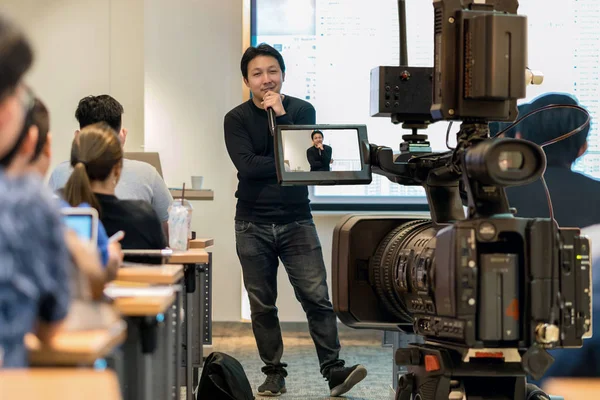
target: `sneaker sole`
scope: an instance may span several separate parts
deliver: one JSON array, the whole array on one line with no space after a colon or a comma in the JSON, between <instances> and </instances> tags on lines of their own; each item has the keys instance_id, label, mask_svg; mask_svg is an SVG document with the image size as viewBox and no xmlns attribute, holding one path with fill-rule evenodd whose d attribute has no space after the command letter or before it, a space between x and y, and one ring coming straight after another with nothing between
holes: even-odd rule
<instances>
[{"instance_id":1,"label":"sneaker sole","mask_svg":"<svg viewBox=\"0 0 600 400\"><path fill-rule=\"evenodd\" d=\"M270 391L258 392L258 395L262 396L271 397L276 397L287 392L286 388L284 387L278 392L274 393Z\"/></svg>"},{"instance_id":2,"label":"sneaker sole","mask_svg":"<svg viewBox=\"0 0 600 400\"><path fill-rule=\"evenodd\" d=\"M336 397L349 391L358 383L364 379L367 375L367 371L365 367L361 365L356 368L346 379L343 383L331 389L330 394L331 397Z\"/></svg>"}]
</instances>

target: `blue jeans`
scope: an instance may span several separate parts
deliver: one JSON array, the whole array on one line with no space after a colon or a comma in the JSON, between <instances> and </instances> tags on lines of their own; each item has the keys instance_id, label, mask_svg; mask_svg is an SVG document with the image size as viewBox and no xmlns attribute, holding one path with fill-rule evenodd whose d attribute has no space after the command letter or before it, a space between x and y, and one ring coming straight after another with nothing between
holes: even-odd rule
<instances>
[{"instance_id":1,"label":"blue jeans","mask_svg":"<svg viewBox=\"0 0 600 400\"><path fill-rule=\"evenodd\" d=\"M244 283L249 296L253 331L260 356L265 365L262 369L263 373L280 372L287 377L286 364L281 362L283 351L283 343L276 304L277 294L277 271L280 258L285 268L296 296L307 316L310 333L316 348L322 375L328 378L331 368L344 366L344 361L339 359L340 346L337 328L337 319L328 295L325 267L320 243L314 223L311 219L285 224L262 224L244 221L236 221L235 225L237 253L242 266Z\"/></svg>"}]
</instances>

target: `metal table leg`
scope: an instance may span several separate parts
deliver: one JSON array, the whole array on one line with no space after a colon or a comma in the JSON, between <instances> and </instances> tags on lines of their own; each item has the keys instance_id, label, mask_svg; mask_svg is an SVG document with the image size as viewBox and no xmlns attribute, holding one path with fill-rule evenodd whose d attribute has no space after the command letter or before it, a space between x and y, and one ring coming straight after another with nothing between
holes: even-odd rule
<instances>
[{"instance_id":1,"label":"metal table leg","mask_svg":"<svg viewBox=\"0 0 600 400\"><path fill-rule=\"evenodd\" d=\"M181 351L182 346L181 313L183 309L183 291L179 290L177 293L176 301L173 307L173 324L172 328L174 331L175 336L174 361L173 369L174 375L174 381L171 390L171 400L179 400L181 384L180 375L180 370L182 362Z\"/></svg>"}]
</instances>

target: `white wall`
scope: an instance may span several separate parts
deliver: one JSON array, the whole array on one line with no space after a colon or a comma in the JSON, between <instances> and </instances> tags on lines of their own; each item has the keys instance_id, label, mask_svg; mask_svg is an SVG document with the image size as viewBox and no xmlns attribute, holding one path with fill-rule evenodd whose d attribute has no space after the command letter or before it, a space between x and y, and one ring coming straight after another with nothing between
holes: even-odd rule
<instances>
[{"instance_id":1,"label":"white wall","mask_svg":"<svg viewBox=\"0 0 600 400\"><path fill-rule=\"evenodd\" d=\"M107 93L117 98L125 107L124 121L130 132L126 150L139 150L143 142L143 11L143 0L1 0L0 11L14 18L26 32L35 50L35 63L26 80L49 108L53 135L53 164L68 160L73 133L78 126L74 114L78 101L86 95Z\"/></svg>"},{"instance_id":2,"label":"white wall","mask_svg":"<svg viewBox=\"0 0 600 400\"><path fill-rule=\"evenodd\" d=\"M284 159L289 162L289 165L292 171L298 170L305 171L310 171L310 166L307 159L306 150L312 146L312 144L310 137L312 130L298 131L292 130L294 131L282 131L282 139Z\"/></svg>"},{"instance_id":3,"label":"white wall","mask_svg":"<svg viewBox=\"0 0 600 400\"><path fill-rule=\"evenodd\" d=\"M237 182L235 171L226 151L223 136L223 117L232 108L242 101L239 66L242 43L242 9L240 0L204 1L176 0L145 0L144 52L145 56L145 143L147 151L160 151L164 176L170 186L180 186L185 181L189 185L191 175L204 175L204 187L214 189L216 199L211 202L194 202L193 226L199 235L209 235L215 238L213 285L213 315L215 320L239 321L241 314L241 280L239 263L235 252L233 222L235 207L234 193Z\"/></svg>"}]
</instances>

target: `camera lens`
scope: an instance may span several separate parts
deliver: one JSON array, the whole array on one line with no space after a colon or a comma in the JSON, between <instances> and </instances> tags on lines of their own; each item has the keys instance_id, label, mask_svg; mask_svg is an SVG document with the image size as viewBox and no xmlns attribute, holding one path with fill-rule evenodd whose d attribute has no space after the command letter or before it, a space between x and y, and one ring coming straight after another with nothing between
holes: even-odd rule
<instances>
[{"instance_id":1,"label":"camera lens","mask_svg":"<svg viewBox=\"0 0 600 400\"><path fill-rule=\"evenodd\" d=\"M504 138L506 139L485 140L466 151L465 162L469 177L478 181L483 184L491 185L510 186L529 184L538 179L544 172L546 160L543 150L537 145L531 142L524 140Z\"/></svg>"},{"instance_id":2,"label":"camera lens","mask_svg":"<svg viewBox=\"0 0 600 400\"><path fill-rule=\"evenodd\" d=\"M433 289L432 280L434 272L435 237L437 230L430 221L416 220L401 225L390 232L380 243L375 254L371 259L369 265L370 281L371 285L388 311L398 318L408 321L412 321L411 313L415 311L426 312L432 308L430 303L424 302L423 298L430 296Z\"/></svg>"},{"instance_id":3,"label":"camera lens","mask_svg":"<svg viewBox=\"0 0 600 400\"><path fill-rule=\"evenodd\" d=\"M524 162L524 157L522 153L517 151L501 151L499 155L498 164L501 171L505 172L510 171L514 171L522 169Z\"/></svg>"}]
</instances>

